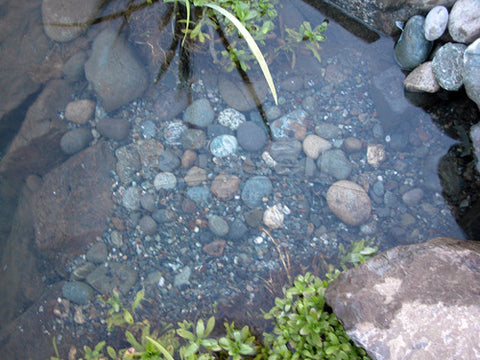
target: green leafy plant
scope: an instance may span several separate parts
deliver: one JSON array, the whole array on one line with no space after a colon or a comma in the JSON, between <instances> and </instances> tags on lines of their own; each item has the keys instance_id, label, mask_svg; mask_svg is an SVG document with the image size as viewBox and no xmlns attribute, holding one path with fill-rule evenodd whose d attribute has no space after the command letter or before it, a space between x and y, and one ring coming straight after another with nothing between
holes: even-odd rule
<instances>
[{"instance_id":1,"label":"green leafy plant","mask_svg":"<svg viewBox=\"0 0 480 360\"><path fill-rule=\"evenodd\" d=\"M219 339L219 344L221 348L228 352L228 354L233 360L237 360L241 359L245 356L251 355L255 355L257 351L255 343L255 336L252 335L250 330L248 326L244 326L241 330L236 329L234 323L229 324L225 323L226 332L226 336Z\"/></svg>"}]
</instances>

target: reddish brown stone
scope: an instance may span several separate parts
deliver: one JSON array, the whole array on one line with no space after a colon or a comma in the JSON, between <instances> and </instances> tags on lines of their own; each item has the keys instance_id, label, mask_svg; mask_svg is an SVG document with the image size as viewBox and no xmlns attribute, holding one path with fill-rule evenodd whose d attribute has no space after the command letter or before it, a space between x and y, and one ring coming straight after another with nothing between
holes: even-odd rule
<instances>
[{"instance_id":1,"label":"reddish brown stone","mask_svg":"<svg viewBox=\"0 0 480 360\"><path fill-rule=\"evenodd\" d=\"M225 240L221 239L216 239L214 241L203 246L203 249L208 255L217 257L222 255L224 250L226 246L226 244Z\"/></svg>"},{"instance_id":2,"label":"reddish brown stone","mask_svg":"<svg viewBox=\"0 0 480 360\"><path fill-rule=\"evenodd\" d=\"M217 199L226 201L232 199L234 195L238 190L241 180L235 175L231 175L222 173L217 176L213 181L210 189L212 193Z\"/></svg>"}]
</instances>

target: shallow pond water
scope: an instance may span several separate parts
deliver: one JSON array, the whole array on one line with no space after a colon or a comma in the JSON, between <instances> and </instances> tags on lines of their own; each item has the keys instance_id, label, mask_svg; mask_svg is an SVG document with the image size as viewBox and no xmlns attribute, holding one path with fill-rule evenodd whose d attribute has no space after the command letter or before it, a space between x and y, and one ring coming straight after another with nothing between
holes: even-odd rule
<instances>
[{"instance_id":1,"label":"shallow pond water","mask_svg":"<svg viewBox=\"0 0 480 360\"><path fill-rule=\"evenodd\" d=\"M307 20L316 25L328 17L329 23L319 54L323 60L319 63L311 54L297 52L293 69L291 57L278 56L269 64L280 97L277 106L269 94L260 107L241 111L240 117L254 124L241 138L239 131L219 125L219 115L239 98L239 92L221 91L225 86L240 87L242 79L237 72L226 73L212 61L208 49L192 49L187 62L174 51L172 63L158 83L147 90L144 96L108 114L98 101L92 118L81 126L65 120L65 108L57 109L60 118L70 129L81 127L94 132L88 147L103 146L114 156L106 174L107 188L92 180L90 189L61 171L37 171L45 180L44 185L32 185L36 180L20 170L4 175L2 193L15 194L14 184L26 180L30 188L71 193L77 187L88 193L106 193L110 199L93 198L92 203L112 200L109 214L81 202L85 193L60 198L75 208L39 215L43 208L35 207L32 221L37 226L26 234L23 250L10 246L7 234L13 232L11 215L3 215L5 234L2 238L3 284L14 282L14 289L25 278L35 279L43 284L27 301L17 294L7 302L14 314L19 315L33 304L30 321L50 310L43 335L53 336L54 331L86 344L103 328L99 321L106 307L94 297L86 304L76 305L65 300L64 281L77 281L95 288L94 292L107 294L114 288L120 288L128 302L138 290L145 289L148 302L140 312L151 319L169 321L197 316L199 312L208 312L215 303L221 317L261 326L260 309L268 309L288 277L307 271L323 275L326 263L336 264L339 247L362 239L371 240L381 251L399 245L422 242L437 236L465 237L452 214L467 180L457 177L462 172L448 170L462 165L456 160L462 151L457 132L447 132L465 117L476 117L473 104L447 94L420 100L418 94L403 95L402 74L393 60L393 39L380 35L323 4L320 11L302 2L287 2L283 13L285 23ZM85 212L104 217L104 227L89 249L79 247L80 240L56 253L44 252L38 237L59 232L37 228L40 217L47 226L72 226L64 217L87 219ZM326 195L332 184L341 179L352 181L364 188L371 202L371 215L358 226L348 225L330 210ZM147 71L151 76L157 68L155 46L144 42L147 30L135 27L150 21L133 19L128 38L136 52L152 61ZM104 140L98 125L101 120L110 117L130 123L128 135L120 141ZM185 106L203 98L213 111L213 119L208 126L188 122ZM218 135L232 135L241 145L226 157L212 156L212 144ZM8 251L25 259L34 258L37 265L13 273L6 272ZM91 41L105 26L117 29L120 23L113 21L96 24L76 46L89 54ZM69 101L81 99L98 100L83 77L68 95ZM316 154L306 137L320 136L330 149L328 156ZM67 46L50 44L52 55L68 53ZM273 213L275 226L265 226L265 212ZM3 195L4 210L18 197ZM251 79L262 78L253 65L247 74ZM273 129L273 139L266 136L265 118ZM48 292L49 306L35 303ZM288 141L279 141L279 131L284 131ZM367 153L375 149L381 153L370 158ZM89 169L87 156L79 165ZM263 180L253 185L249 184L258 175ZM265 144L250 143L249 138L259 139ZM11 310L2 322L13 320ZM12 352L12 346L4 336L2 340ZM61 155L57 162L67 161L69 156ZM229 123L234 122L232 112L227 112ZM187 72L187 86L180 81ZM444 172L438 175L439 162ZM89 180L99 176L89 173ZM150 58L145 54L151 46Z\"/></svg>"}]
</instances>

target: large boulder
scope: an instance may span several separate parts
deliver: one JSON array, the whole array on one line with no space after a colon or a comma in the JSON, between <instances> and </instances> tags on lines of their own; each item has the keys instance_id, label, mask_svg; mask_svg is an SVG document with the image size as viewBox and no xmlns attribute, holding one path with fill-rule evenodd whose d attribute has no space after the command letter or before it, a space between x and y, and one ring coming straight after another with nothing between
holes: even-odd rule
<instances>
[{"instance_id":1,"label":"large boulder","mask_svg":"<svg viewBox=\"0 0 480 360\"><path fill-rule=\"evenodd\" d=\"M435 238L425 243L393 248L342 274L328 286L325 296L327 302L344 325L348 335L374 359L477 359L480 352L480 248L480 242L445 238Z\"/></svg>"},{"instance_id":2,"label":"large boulder","mask_svg":"<svg viewBox=\"0 0 480 360\"><path fill-rule=\"evenodd\" d=\"M106 143L100 142L94 146L90 147L75 155L58 167L54 169L44 177L42 186L32 199L32 209L35 233L35 243L41 255L47 258L55 260L67 258L83 252L92 242L106 230L108 219L113 207L113 201L111 197L111 190L112 180L109 173L114 170L115 160L112 152Z\"/></svg>"},{"instance_id":3,"label":"large boulder","mask_svg":"<svg viewBox=\"0 0 480 360\"><path fill-rule=\"evenodd\" d=\"M115 110L142 95L147 87L148 83L147 73L142 64L124 38L122 34L111 28L107 28L96 37L92 46L92 53L85 65L85 75L99 98L104 108L107 112Z\"/></svg>"}]
</instances>

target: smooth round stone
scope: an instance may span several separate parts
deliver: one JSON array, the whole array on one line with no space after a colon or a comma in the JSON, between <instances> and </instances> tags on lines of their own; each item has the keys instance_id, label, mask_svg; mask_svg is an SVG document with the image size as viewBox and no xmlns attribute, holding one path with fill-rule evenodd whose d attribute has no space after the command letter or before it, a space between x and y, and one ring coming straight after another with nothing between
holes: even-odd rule
<instances>
[{"instance_id":1,"label":"smooth round stone","mask_svg":"<svg viewBox=\"0 0 480 360\"><path fill-rule=\"evenodd\" d=\"M202 149L205 145L207 141L206 139L206 135L204 131L200 129L186 129L183 133L182 139L182 143L185 149L197 150Z\"/></svg>"},{"instance_id":2,"label":"smooth round stone","mask_svg":"<svg viewBox=\"0 0 480 360\"><path fill-rule=\"evenodd\" d=\"M164 172L170 172L179 167L181 162L179 158L176 154L169 150L166 150L162 152L158 158L158 167Z\"/></svg>"},{"instance_id":3,"label":"smooth round stone","mask_svg":"<svg viewBox=\"0 0 480 360\"><path fill-rule=\"evenodd\" d=\"M330 142L316 135L310 134L304 140L302 145L304 153L309 157L313 159L317 159L321 153L327 150L331 149L332 146Z\"/></svg>"},{"instance_id":4,"label":"smooth round stone","mask_svg":"<svg viewBox=\"0 0 480 360\"><path fill-rule=\"evenodd\" d=\"M79 124L85 124L91 119L93 114L95 110L95 103L91 100L86 99L82 99L68 103L65 109L65 118L69 121Z\"/></svg>"},{"instance_id":5,"label":"smooth round stone","mask_svg":"<svg viewBox=\"0 0 480 360\"><path fill-rule=\"evenodd\" d=\"M177 181L176 177L173 173L169 172L162 172L158 174L157 174L154 179L154 186L156 190L166 189L167 190L173 189L177 186Z\"/></svg>"},{"instance_id":6,"label":"smooth round stone","mask_svg":"<svg viewBox=\"0 0 480 360\"><path fill-rule=\"evenodd\" d=\"M148 235L154 235L157 231L157 224L154 219L150 216L146 215L141 218L139 222L139 226L142 232Z\"/></svg>"},{"instance_id":7,"label":"smooth round stone","mask_svg":"<svg viewBox=\"0 0 480 360\"><path fill-rule=\"evenodd\" d=\"M129 135L130 127L130 123L128 120L124 119L107 118L103 118L98 121L97 125L97 129L100 134L105 137L113 140L120 141L124 139Z\"/></svg>"},{"instance_id":8,"label":"smooth round stone","mask_svg":"<svg viewBox=\"0 0 480 360\"><path fill-rule=\"evenodd\" d=\"M156 208L155 201L155 197L153 194L149 193L145 193L144 195L143 193L140 199L140 203L142 208L148 211L154 211Z\"/></svg>"},{"instance_id":9,"label":"smooth round stone","mask_svg":"<svg viewBox=\"0 0 480 360\"><path fill-rule=\"evenodd\" d=\"M429 41L425 38L424 29L425 18L419 15L415 15L408 20L402 33L394 49L395 58L397 62L403 69L410 70L415 68L426 60L433 46L433 42Z\"/></svg>"},{"instance_id":10,"label":"smooth round stone","mask_svg":"<svg viewBox=\"0 0 480 360\"><path fill-rule=\"evenodd\" d=\"M263 198L270 195L273 190L272 184L269 178L260 175L249 178L246 182L243 189L241 194L241 198L246 205L251 208L255 208L261 205Z\"/></svg>"},{"instance_id":11,"label":"smooth round stone","mask_svg":"<svg viewBox=\"0 0 480 360\"><path fill-rule=\"evenodd\" d=\"M88 261L94 264L100 264L106 261L108 253L108 250L106 246L103 242L97 242L87 251L86 256L87 261Z\"/></svg>"},{"instance_id":12,"label":"smooth round stone","mask_svg":"<svg viewBox=\"0 0 480 360\"><path fill-rule=\"evenodd\" d=\"M189 169L184 178L185 182L188 186L197 186L201 184L207 180L207 174L206 170L195 166L190 169Z\"/></svg>"},{"instance_id":13,"label":"smooth round stone","mask_svg":"<svg viewBox=\"0 0 480 360\"><path fill-rule=\"evenodd\" d=\"M122 199L122 203L123 205L127 210L134 211L138 210L140 207L140 192L138 188L139 187L129 187L125 192L123 195Z\"/></svg>"},{"instance_id":14,"label":"smooth round stone","mask_svg":"<svg viewBox=\"0 0 480 360\"><path fill-rule=\"evenodd\" d=\"M260 151L266 146L268 139L264 129L254 122L249 121L243 123L238 127L237 132L237 139L239 144L245 151L254 152Z\"/></svg>"},{"instance_id":15,"label":"smooth round stone","mask_svg":"<svg viewBox=\"0 0 480 360\"><path fill-rule=\"evenodd\" d=\"M464 44L448 43L444 45L436 52L432 62L432 69L438 83L443 89L451 91L456 91L463 85L463 56L467 47Z\"/></svg>"},{"instance_id":16,"label":"smooth round stone","mask_svg":"<svg viewBox=\"0 0 480 360\"><path fill-rule=\"evenodd\" d=\"M418 188L413 188L415 189L410 190L403 194L402 199L402 200L406 205L410 206L414 206L419 204L422 199L424 195L424 193L422 189Z\"/></svg>"},{"instance_id":17,"label":"smooth round stone","mask_svg":"<svg viewBox=\"0 0 480 360\"><path fill-rule=\"evenodd\" d=\"M363 146L362 141L354 137L347 137L343 142L343 148L344 148L346 152L351 153L358 152L362 150Z\"/></svg>"},{"instance_id":18,"label":"smooth round stone","mask_svg":"<svg viewBox=\"0 0 480 360\"><path fill-rule=\"evenodd\" d=\"M189 106L187 108L184 113L183 120L186 122L198 127L206 127L213 122L215 114L208 100L206 99L200 99L195 101Z\"/></svg>"},{"instance_id":19,"label":"smooth round stone","mask_svg":"<svg viewBox=\"0 0 480 360\"><path fill-rule=\"evenodd\" d=\"M218 123L233 130L236 130L240 125L246 121L246 117L240 112L232 108L227 108L222 111L219 114L217 119Z\"/></svg>"},{"instance_id":20,"label":"smooth round stone","mask_svg":"<svg viewBox=\"0 0 480 360\"><path fill-rule=\"evenodd\" d=\"M334 177L338 180L342 180L348 178L352 170L352 166L349 161L341 150L335 149L326 151L319 157L317 161L317 165L321 172L325 173Z\"/></svg>"},{"instance_id":21,"label":"smooth round stone","mask_svg":"<svg viewBox=\"0 0 480 360\"><path fill-rule=\"evenodd\" d=\"M425 19L424 31L425 37L428 41L434 41L442 36L448 24L448 11L446 7L440 5L436 6L429 11Z\"/></svg>"},{"instance_id":22,"label":"smooth round stone","mask_svg":"<svg viewBox=\"0 0 480 360\"><path fill-rule=\"evenodd\" d=\"M322 123L315 126L315 133L319 136L325 139L334 139L338 138L342 136L342 132L340 128L337 126L333 124L327 123Z\"/></svg>"},{"instance_id":23,"label":"smooth round stone","mask_svg":"<svg viewBox=\"0 0 480 360\"><path fill-rule=\"evenodd\" d=\"M227 235L229 231L229 226L227 222L221 217L216 215L213 215L209 216L208 221L209 229L217 236L222 237Z\"/></svg>"},{"instance_id":24,"label":"smooth round stone","mask_svg":"<svg viewBox=\"0 0 480 360\"><path fill-rule=\"evenodd\" d=\"M173 211L169 209L157 209L152 213L152 217L155 221L156 222L161 224L166 223L170 223L174 221L175 221L176 213Z\"/></svg>"},{"instance_id":25,"label":"smooth round stone","mask_svg":"<svg viewBox=\"0 0 480 360\"><path fill-rule=\"evenodd\" d=\"M90 142L93 138L90 129L86 128L77 128L69 131L65 133L62 137L60 141L60 146L62 150L65 154L71 155L76 153L82 150L87 147Z\"/></svg>"},{"instance_id":26,"label":"smooth round stone","mask_svg":"<svg viewBox=\"0 0 480 360\"><path fill-rule=\"evenodd\" d=\"M463 81L466 92L469 98L475 102L480 110L480 39L478 39L468 46L464 53L463 60L464 65L463 72Z\"/></svg>"},{"instance_id":27,"label":"smooth round stone","mask_svg":"<svg viewBox=\"0 0 480 360\"><path fill-rule=\"evenodd\" d=\"M62 296L68 300L80 305L86 305L91 298L93 297L94 293L93 289L86 283L73 281L74 282L65 282L62 288Z\"/></svg>"},{"instance_id":28,"label":"smooth round stone","mask_svg":"<svg viewBox=\"0 0 480 360\"><path fill-rule=\"evenodd\" d=\"M433 72L432 61L428 61L416 67L412 72L410 72L404 81L404 85L408 90L413 91L420 91L424 92L433 93L437 92L441 88L437 81Z\"/></svg>"},{"instance_id":29,"label":"smooth round stone","mask_svg":"<svg viewBox=\"0 0 480 360\"><path fill-rule=\"evenodd\" d=\"M196 203L201 202L206 202L210 200L211 198L211 194L208 188L204 186L195 186L187 189L186 195L187 197L188 198L192 200Z\"/></svg>"},{"instance_id":30,"label":"smooth round stone","mask_svg":"<svg viewBox=\"0 0 480 360\"><path fill-rule=\"evenodd\" d=\"M239 187L241 181L239 177L235 175L225 174L221 173L212 182L210 190L215 197L220 200L224 201L231 200L234 196L234 194L238 191Z\"/></svg>"},{"instance_id":31,"label":"smooth round stone","mask_svg":"<svg viewBox=\"0 0 480 360\"><path fill-rule=\"evenodd\" d=\"M330 209L340 220L349 225L356 226L366 223L370 217L371 211L371 201L364 189L359 185L353 182L345 180L340 180L331 185L326 195L327 203Z\"/></svg>"},{"instance_id":32,"label":"smooth round stone","mask_svg":"<svg viewBox=\"0 0 480 360\"><path fill-rule=\"evenodd\" d=\"M269 152L273 159L279 163L283 163L288 164L296 163L302 149L302 145L299 140L291 139L279 139L281 140L274 141L271 146Z\"/></svg>"},{"instance_id":33,"label":"smooth round stone","mask_svg":"<svg viewBox=\"0 0 480 360\"><path fill-rule=\"evenodd\" d=\"M221 158L232 155L236 152L238 148L238 144L237 140L234 136L230 135L220 135L213 139L210 145L210 150L213 156Z\"/></svg>"}]
</instances>

